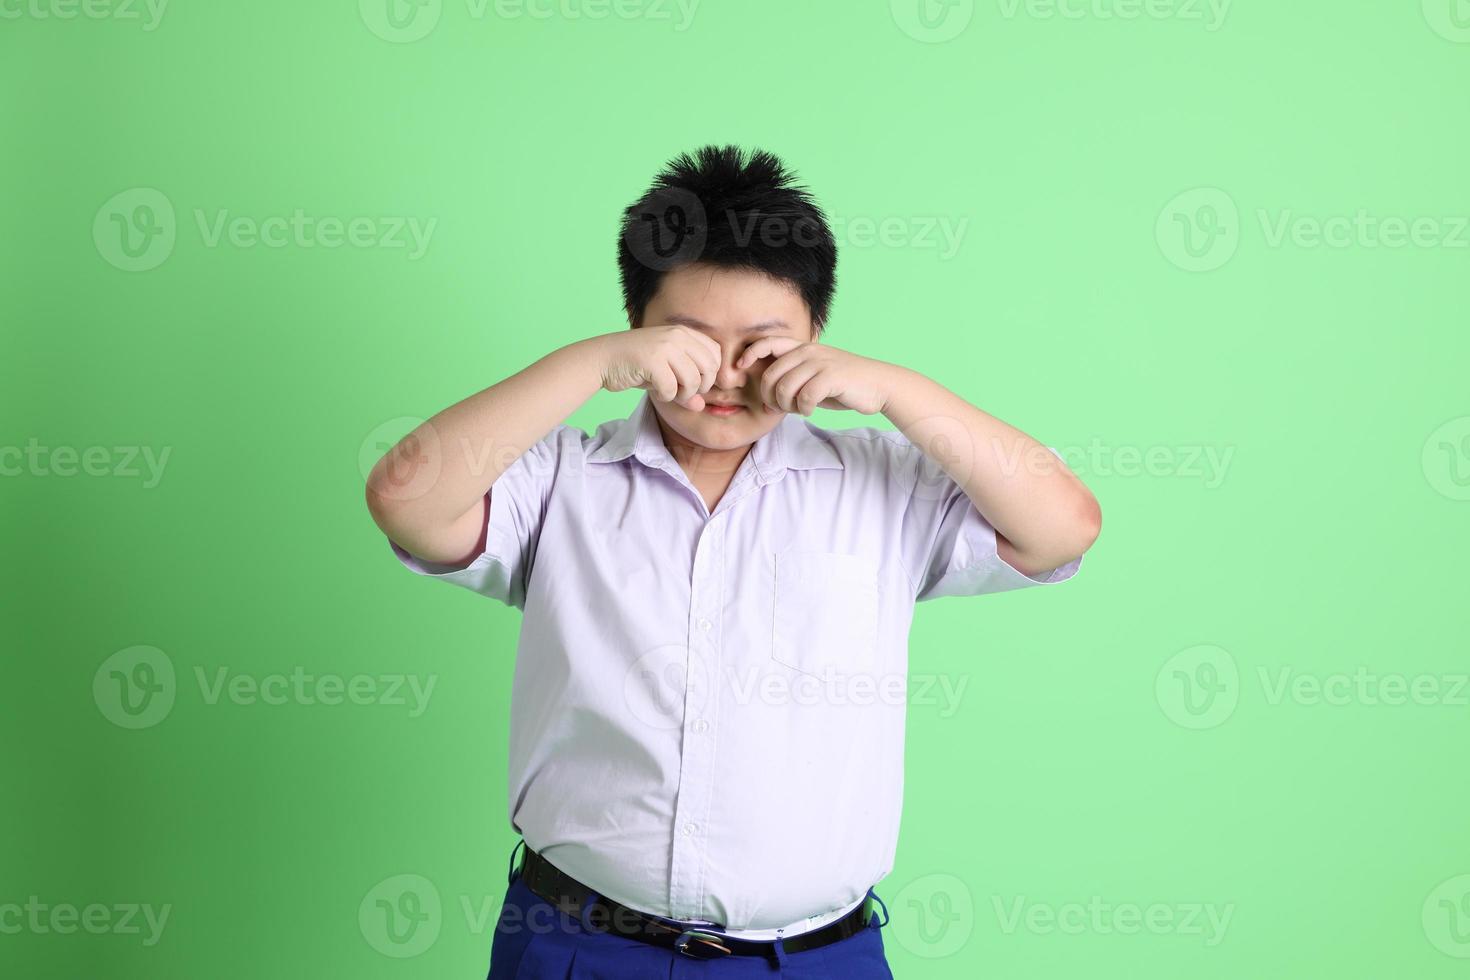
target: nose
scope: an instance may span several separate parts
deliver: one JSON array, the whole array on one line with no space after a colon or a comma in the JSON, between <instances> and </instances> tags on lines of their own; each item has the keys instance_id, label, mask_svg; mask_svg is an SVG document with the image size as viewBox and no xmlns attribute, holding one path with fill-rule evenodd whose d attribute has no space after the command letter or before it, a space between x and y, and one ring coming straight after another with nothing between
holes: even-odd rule
<instances>
[{"instance_id":1,"label":"nose","mask_svg":"<svg viewBox=\"0 0 1470 980\"><path fill-rule=\"evenodd\" d=\"M715 387L724 390L738 390L744 388L753 365L739 370L733 365L743 352L746 345L742 343L722 345L721 365L716 377Z\"/></svg>"}]
</instances>

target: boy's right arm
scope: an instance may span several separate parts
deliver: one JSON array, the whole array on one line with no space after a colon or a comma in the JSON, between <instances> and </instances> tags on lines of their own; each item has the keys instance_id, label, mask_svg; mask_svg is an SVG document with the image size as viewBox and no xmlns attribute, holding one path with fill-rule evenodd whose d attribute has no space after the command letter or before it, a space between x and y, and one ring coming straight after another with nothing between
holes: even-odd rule
<instances>
[{"instance_id":1,"label":"boy's right arm","mask_svg":"<svg viewBox=\"0 0 1470 980\"><path fill-rule=\"evenodd\" d=\"M390 540L413 555L435 563L465 565L474 559L485 525L486 494L500 474L601 388L607 335L599 335L559 348L513 375L439 412L404 437L375 464L366 481L366 503L376 524Z\"/></svg>"},{"instance_id":2,"label":"boy's right arm","mask_svg":"<svg viewBox=\"0 0 1470 980\"><path fill-rule=\"evenodd\" d=\"M476 558L486 525L487 494L500 475L600 389L648 388L656 398L702 409L698 396L712 388L720 363L720 346L708 337L684 326L670 325L598 335L559 348L515 374L439 412L404 437L377 462L366 481L366 503L376 524L391 541L412 555L437 564L467 565Z\"/></svg>"}]
</instances>

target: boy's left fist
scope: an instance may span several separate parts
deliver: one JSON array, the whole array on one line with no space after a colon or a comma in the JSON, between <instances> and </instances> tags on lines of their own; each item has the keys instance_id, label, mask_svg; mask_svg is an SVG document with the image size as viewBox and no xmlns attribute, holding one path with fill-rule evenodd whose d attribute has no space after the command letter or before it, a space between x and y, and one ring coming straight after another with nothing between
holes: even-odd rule
<instances>
[{"instance_id":1,"label":"boy's left fist","mask_svg":"<svg viewBox=\"0 0 1470 980\"><path fill-rule=\"evenodd\" d=\"M761 397L768 410L810 415L815 408L852 410L865 414L882 412L887 400L886 376L891 365L817 342L803 342L787 337L766 337L753 342L736 361L735 368L743 369L766 357L775 358L766 368L760 382Z\"/></svg>"}]
</instances>

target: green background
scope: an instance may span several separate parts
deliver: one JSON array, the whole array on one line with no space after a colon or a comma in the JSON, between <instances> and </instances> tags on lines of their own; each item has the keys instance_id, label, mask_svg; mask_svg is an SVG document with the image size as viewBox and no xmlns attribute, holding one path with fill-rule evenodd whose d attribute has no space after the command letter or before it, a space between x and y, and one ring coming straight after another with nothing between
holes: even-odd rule
<instances>
[{"instance_id":1,"label":"green background","mask_svg":"<svg viewBox=\"0 0 1470 980\"><path fill-rule=\"evenodd\" d=\"M826 342L921 371L1064 453L1102 502L1106 528L1066 586L920 605L911 637L912 671L967 686L957 706L911 705L904 823L894 872L878 887L893 915L884 937L898 977L1461 977L1470 967L1465 591L1470 469L1467 315L1470 5L1238 1L1218 15L1195 0L937 5L704 0L689 19L670 3L500 8L429 0L393 29L382 3L170 3L151 30L146 7L72 9L62 0L4 0L0 22L0 371L5 623L0 903L170 905L160 941L128 933L0 932L0 973L8 977L483 977L512 837L505 816L506 711L519 613L400 568L362 505L362 477L383 438L576 339L622 328L614 257L618 214L670 155L710 141L766 147L794 166L840 225L839 289ZM409 675L436 682L427 708L207 697L221 668L233 675ZM207 237L219 214L258 221L300 210L311 218L435 221L426 251L297 237L276 248ZM146 728L117 725L104 662L140 645L177 675L172 709ZM374 930L373 899L405 876L442 906L410 958ZM175 215L132 271L115 224L138 216L136 187L155 190ZM633 395L599 393L568 420L585 430L632 409ZM1311 222L1360 215L1345 239L1313 244ZM882 418L819 411L818 425L887 424ZM170 455L156 482L125 450ZM94 448L94 475L69 473L64 454ZM1188 910L1198 903L1230 916L1222 933ZM1417 240L1393 247L1391 225L1419 220ZM1166 925L1128 931L1124 904ZM1280 681L1328 684L1334 704ZM953 251L923 228L964 229ZM29 444L63 456L16 462ZM1384 704L1398 683L1422 696Z\"/></svg>"}]
</instances>

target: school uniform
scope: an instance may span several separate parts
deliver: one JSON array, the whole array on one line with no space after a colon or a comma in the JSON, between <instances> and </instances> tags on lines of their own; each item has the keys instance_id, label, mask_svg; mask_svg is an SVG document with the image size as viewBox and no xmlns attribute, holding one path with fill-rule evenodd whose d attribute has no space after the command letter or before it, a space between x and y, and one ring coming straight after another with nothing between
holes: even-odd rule
<instances>
[{"instance_id":1,"label":"school uniform","mask_svg":"<svg viewBox=\"0 0 1470 980\"><path fill-rule=\"evenodd\" d=\"M915 602L1059 583L1078 572L1082 560L1030 577L999 557L994 530L944 470L897 431L865 427L829 431L792 412L754 443L712 512L663 443L651 397L645 390L631 413L587 432L561 423L505 470L490 490L484 552L460 570L421 560L392 545L406 567L522 609L510 710L509 819L536 861L532 883L572 890L588 905L631 910L685 931L728 937L742 951L720 952L698 937L678 948L593 927L534 892L514 862L501 923L539 904L558 928L496 930L490 977L681 976L690 964L728 976L838 977L887 977L872 888L892 869L901 812L908 634ZM856 919L871 927L791 954L783 943Z\"/></svg>"}]
</instances>

